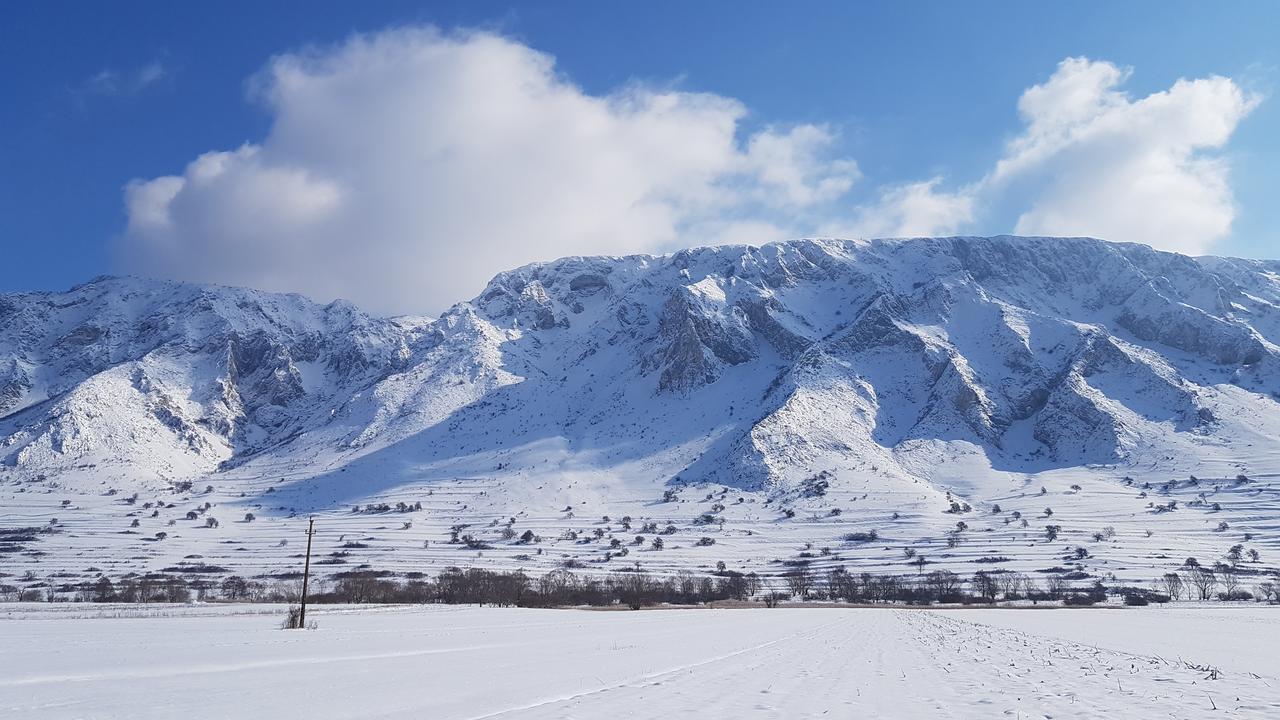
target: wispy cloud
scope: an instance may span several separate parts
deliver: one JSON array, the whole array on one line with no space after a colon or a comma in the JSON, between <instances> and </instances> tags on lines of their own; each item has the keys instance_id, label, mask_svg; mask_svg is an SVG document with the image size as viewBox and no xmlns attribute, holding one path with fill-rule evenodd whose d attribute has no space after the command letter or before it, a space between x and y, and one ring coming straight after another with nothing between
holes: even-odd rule
<instances>
[{"instance_id":1,"label":"wispy cloud","mask_svg":"<svg viewBox=\"0 0 1280 720\"><path fill-rule=\"evenodd\" d=\"M81 102L91 97L100 97L115 98L136 96L172 78L174 70L163 61L157 60L136 68L124 69L105 67L87 78L71 89L71 93L74 100Z\"/></svg>"}]
</instances>

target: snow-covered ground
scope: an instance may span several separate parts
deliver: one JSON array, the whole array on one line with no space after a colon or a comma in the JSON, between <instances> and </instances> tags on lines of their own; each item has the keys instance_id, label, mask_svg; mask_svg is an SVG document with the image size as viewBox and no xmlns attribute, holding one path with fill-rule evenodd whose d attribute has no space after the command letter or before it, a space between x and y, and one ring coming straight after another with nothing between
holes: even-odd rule
<instances>
[{"instance_id":1,"label":"snow-covered ground","mask_svg":"<svg viewBox=\"0 0 1280 720\"><path fill-rule=\"evenodd\" d=\"M1274 650L1280 616L1274 609L1151 608L1064 610L775 609L616 611L498 609L451 606L314 608L315 631L279 631L280 608L267 606L100 606L62 604L5 606L0 612L0 718L605 718L875 717L880 718L1099 718L1276 717L1280 712L1280 658Z\"/></svg>"},{"instance_id":2,"label":"snow-covered ground","mask_svg":"<svg viewBox=\"0 0 1280 720\"><path fill-rule=\"evenodd\" d=\"M793 518L765 495L712 485L684 489L670 502L659 502L663 486L652 479L611 477L570 470L538 476L537 482L508 484L489 478L409 481L361 500L422 505L416 512L353 513L348 506L317 511L312 570L323 585L342 572L365 568L436 575L447 566L526 571L535 577L559 566L580 567L582 572L605 572L640 565L654 575L715 572L717 564L775 579L799 561L821 573L841 565L853 571L918 577L912 553L928 558L924 570L949 569L967 578L976 570L1024 572L1043 589L1052 568L1088 573L1089 579L1072 582L1084 588L1094 581L1145 586L1193 556L1206 566L1225 559L1233 546L1260 552L1259 560L1241 557L1241 589L1251 590L1272 578L1280 555L1280 482L1274 473L1259 474L1247 485L1221 473L1167 486L1171 474L1149 471L1128 484L1118 468L1088 467L1021 476L989 475L981 509L961 515L944 513L945 496L921 485L885 489L871 479L852 478L820 497L795 501ZM101 572L113 578L145 569L216 582L230 574L267 579L301 571L308 515L273 511L261 501L273 481L270 477L231 484L217 479L212 492L158 493L128 505L118 496L64 494L52 489L0 494L0 528L46 527L57 518L56 532L34 535L25 544L0 542L2 583L27 588L26 573L50 586L90 582ZM451 542L451 528L461 526L489 546L478 549ZM876 542L849 542L846 533L874 531ZM668 526L673 528L660 552L650 544ZM1151 504L1179 504L1175 512L1152 512ZM185 516L207 503L213 508L193 520ZM518 536L530 530L539 540L526 544ZM1049 524L1061 529L1052 542L1045 534ZM205 527L208 516L220 519L219 527ZM616 537L626 555L610 545Z\"/></svg>"}]
</instances>

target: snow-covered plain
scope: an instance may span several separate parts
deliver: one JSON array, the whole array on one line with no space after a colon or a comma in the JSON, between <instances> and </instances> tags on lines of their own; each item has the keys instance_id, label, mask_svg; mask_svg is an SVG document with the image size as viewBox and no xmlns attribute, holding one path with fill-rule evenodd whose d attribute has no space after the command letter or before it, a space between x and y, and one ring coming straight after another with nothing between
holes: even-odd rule
<instances>
[{"instance_id":1,"label":"snow-covered plain","mask_svg":"<svg viewBox=\"0 0 1280 720\"><path fill-rule=\"evenodd\" d=\"M623 611L495 609L457 606L312 608L318 630L279 631L279 606L111 606L60 604L6 606L0 613L0 716L38 720L70 718L606 718L794 718L827 717L926 718L1271 718L1280 714L1280 660L1274 650L1280 614L1270 609L1142 608L1099 610L746 609Z\"/></svg>"}]
</instances>

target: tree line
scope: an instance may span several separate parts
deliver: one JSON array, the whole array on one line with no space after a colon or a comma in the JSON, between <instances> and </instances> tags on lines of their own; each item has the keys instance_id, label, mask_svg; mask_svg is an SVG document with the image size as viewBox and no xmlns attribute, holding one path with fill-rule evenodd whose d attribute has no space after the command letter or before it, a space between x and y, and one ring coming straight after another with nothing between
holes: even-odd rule
<instances>
[{"instance_id":1,"label":"tree line","mask_svg":"<svg viewBox=\"0 0 1280 720\"><path fill-rule=\"evenodd\" d=\"M701 575L685 572L662 576L637 570L592 574L559 569L539 575L510 571L449 567L432 578L414 571L399 577L389 571L361 570L341 572L313 581L309 603L412 603L474 604L510 607L624 606L636 609L659 604L693 605L727 601L761 601L771 607L787 601L814 601L865 604L892 603L920 605L994 603L1000 601L1060 602L1071 605L1092 605L1115 595L1134 605L1185 599L1255 600L1280 603L1280 578L1260 583L1253 592L1240 586L1238 575L1194 566L1163 575L1151 587L1107 586L1098 580L1075 586L1060 574L1047 574L1042 582L1022 573L979 570L967 578L945 569L914 575L854 573L840 566L823 571L797 566L780 576L769 577L727 570ZM113 581L104 575L90 581L43 588L0 586L0 599L35 601L125 602L130 603L207 601L297 603L302 588L299 574L260 579L248 579L234 575L219 579L154 573L128 576Z\"/></svg>"}]
</instances>

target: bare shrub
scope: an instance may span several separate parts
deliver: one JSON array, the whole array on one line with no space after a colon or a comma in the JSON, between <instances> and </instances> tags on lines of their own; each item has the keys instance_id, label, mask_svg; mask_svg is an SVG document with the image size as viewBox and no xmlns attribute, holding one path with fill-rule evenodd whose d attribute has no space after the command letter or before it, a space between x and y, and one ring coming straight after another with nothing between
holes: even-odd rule
<instances>
[{"instance_id":1,"label":"bare shrub","mask_svg":"<svg viewBox=\"0 0 1280 720\"><path fill-rule=\"evenodd\" d=\"M286 630L303 629L301 608L291 604L288 608L286 617L282 623L281 628ZM315 629L317 626L315 621L311 621L306 627L306 629Z\"/></svg>"}]
</instances>

